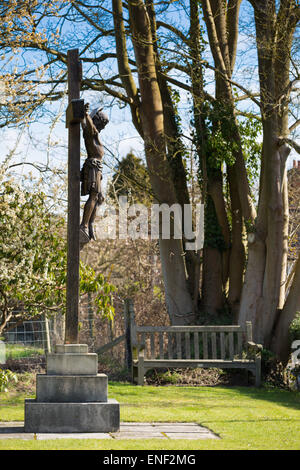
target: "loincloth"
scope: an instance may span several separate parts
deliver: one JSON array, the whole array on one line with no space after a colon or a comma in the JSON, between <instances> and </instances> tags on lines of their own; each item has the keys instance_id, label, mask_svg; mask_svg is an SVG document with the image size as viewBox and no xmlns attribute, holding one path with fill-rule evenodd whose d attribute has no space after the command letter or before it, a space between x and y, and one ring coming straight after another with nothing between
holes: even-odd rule
<instances>
[{"instance_id":1,"label":"loincloth","mask_svg":"<svg viewBox=\"0 0 300 470\"><path fill-rule=\"evenodd\" d=\"M93 190L98 193L102 192L101 191L102 169L102 163L99 159L91 158L86 158L86 159L81 170L81 177L80 179L82 183L81 186L81 195L83 196L89 194Z\"/></svg>"}]
</instances>

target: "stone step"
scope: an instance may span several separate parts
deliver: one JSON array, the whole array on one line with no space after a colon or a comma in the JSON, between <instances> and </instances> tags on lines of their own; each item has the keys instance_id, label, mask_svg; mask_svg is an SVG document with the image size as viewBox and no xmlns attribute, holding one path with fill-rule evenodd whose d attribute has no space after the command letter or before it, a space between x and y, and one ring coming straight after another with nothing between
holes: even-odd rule
<instances>
[{"instance_id":1,"label":"stone step","mask_svg":"<svg viewBox=\"0 0 300 470\"><path fill-rule=\"evenodd\" d=\"M51 353L46 355L46 367L47 375L97 375L98 369L98 355L95 353Z\"/></svg>"},{"instance_id":2,"label":"stone step","mask_svg":"<svg viewBox=\"0 0 300 470\"><path fill-rule=\"evenodd\" d=\"M74 403L79 402L107 402L107 386L108 382L107 375L103 374L91 375L53 375L37 374L36 379L36 402L69 402Z\"/></svg>"},{"instance_id":3,"label":"stone step","mask_svg":"<svg viewBox=\"0 0 300 470\"><path fill-rule=\"evenodd\" d=\"M56 345L55 348L55 352L58 353L88 353L88 345L86 344L63 344L59 345Z\"/></svg>"}]
</instances>

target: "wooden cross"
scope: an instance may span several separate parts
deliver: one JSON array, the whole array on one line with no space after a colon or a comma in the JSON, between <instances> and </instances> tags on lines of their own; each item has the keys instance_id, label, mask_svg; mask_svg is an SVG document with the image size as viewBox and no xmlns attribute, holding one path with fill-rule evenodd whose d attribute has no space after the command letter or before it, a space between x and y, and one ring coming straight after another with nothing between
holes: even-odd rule
<instances>
[{"instance_id":1,"label":"wooden cross","mask_svg":"<svg viewBox=\"0 0 300 470\"><path fill-rule=\"evenodd\" d=\"M74 344L78 343L78 326L79 298L79 264L80 254L79 237L80 215L80 123L84 116L84 100L80 100L80 88L82 73L81 63L79 57L78 49L68 51L68 99L69 103L66 112L66 126L68 129L68 213L67 236L67 284L66 307L65 332L65 344Z\"/></svg>"}]
</instances>

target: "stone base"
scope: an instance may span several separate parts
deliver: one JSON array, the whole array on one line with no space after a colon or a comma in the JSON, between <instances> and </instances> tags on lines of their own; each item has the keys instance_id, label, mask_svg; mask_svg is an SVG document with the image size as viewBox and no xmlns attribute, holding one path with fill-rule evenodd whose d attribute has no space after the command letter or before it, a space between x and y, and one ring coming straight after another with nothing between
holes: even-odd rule
<instances>
[{"instance_id":1,"label":"stone base","mask_svg":"<svg viewBox=\"0 0 300 470\"><path fill-rule=\"evenodd\" d=\"M120 422L120 417L119 404L115 399L110 399L105 403L52 403L38 402L34 399L25 399L25 432L34 433L64 433L115 432L119 430Z\"/></svg>"},{"instance_id":2,"label":"stone base","mask_svg":"<svg viewBox=\"0 0 300 470\"><path fill-rule=\"evenodd\" d=\"M47 354L46 361L46 374L37 374L37 387L36 399L25 399L25 433L108 433L118 431L120 426L120 414L118 401L111 399L107 399L107 375L98 373L98 355L94 353L88 353L88 346L83 344L56 345L55 353Z\"/></svg>"}]
</instances>

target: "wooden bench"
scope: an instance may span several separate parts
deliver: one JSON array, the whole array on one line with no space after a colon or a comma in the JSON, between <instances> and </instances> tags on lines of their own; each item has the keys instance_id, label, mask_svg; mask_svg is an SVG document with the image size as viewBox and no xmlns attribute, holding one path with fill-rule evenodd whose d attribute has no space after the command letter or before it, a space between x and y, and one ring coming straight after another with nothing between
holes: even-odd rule
<instances>
[{"instance_id":1,"label":"wooden bench","mask_svg":"<svg viewBox=\"0 0 300 470\"><path fill-rule=\"evenodd\" d=\"M159 368L231 368L244 369L251 372L255 377L255 385L259 388L261 381L261 354L262 346L255 344L252 340L252 323L248 321L244 331L240 325L212 326L170 326L166 327L158 326L137 326L133 320L131 326L132 370L132 380L139 385L143 385L146 371Z\"/></svg>"}]
</instances>

